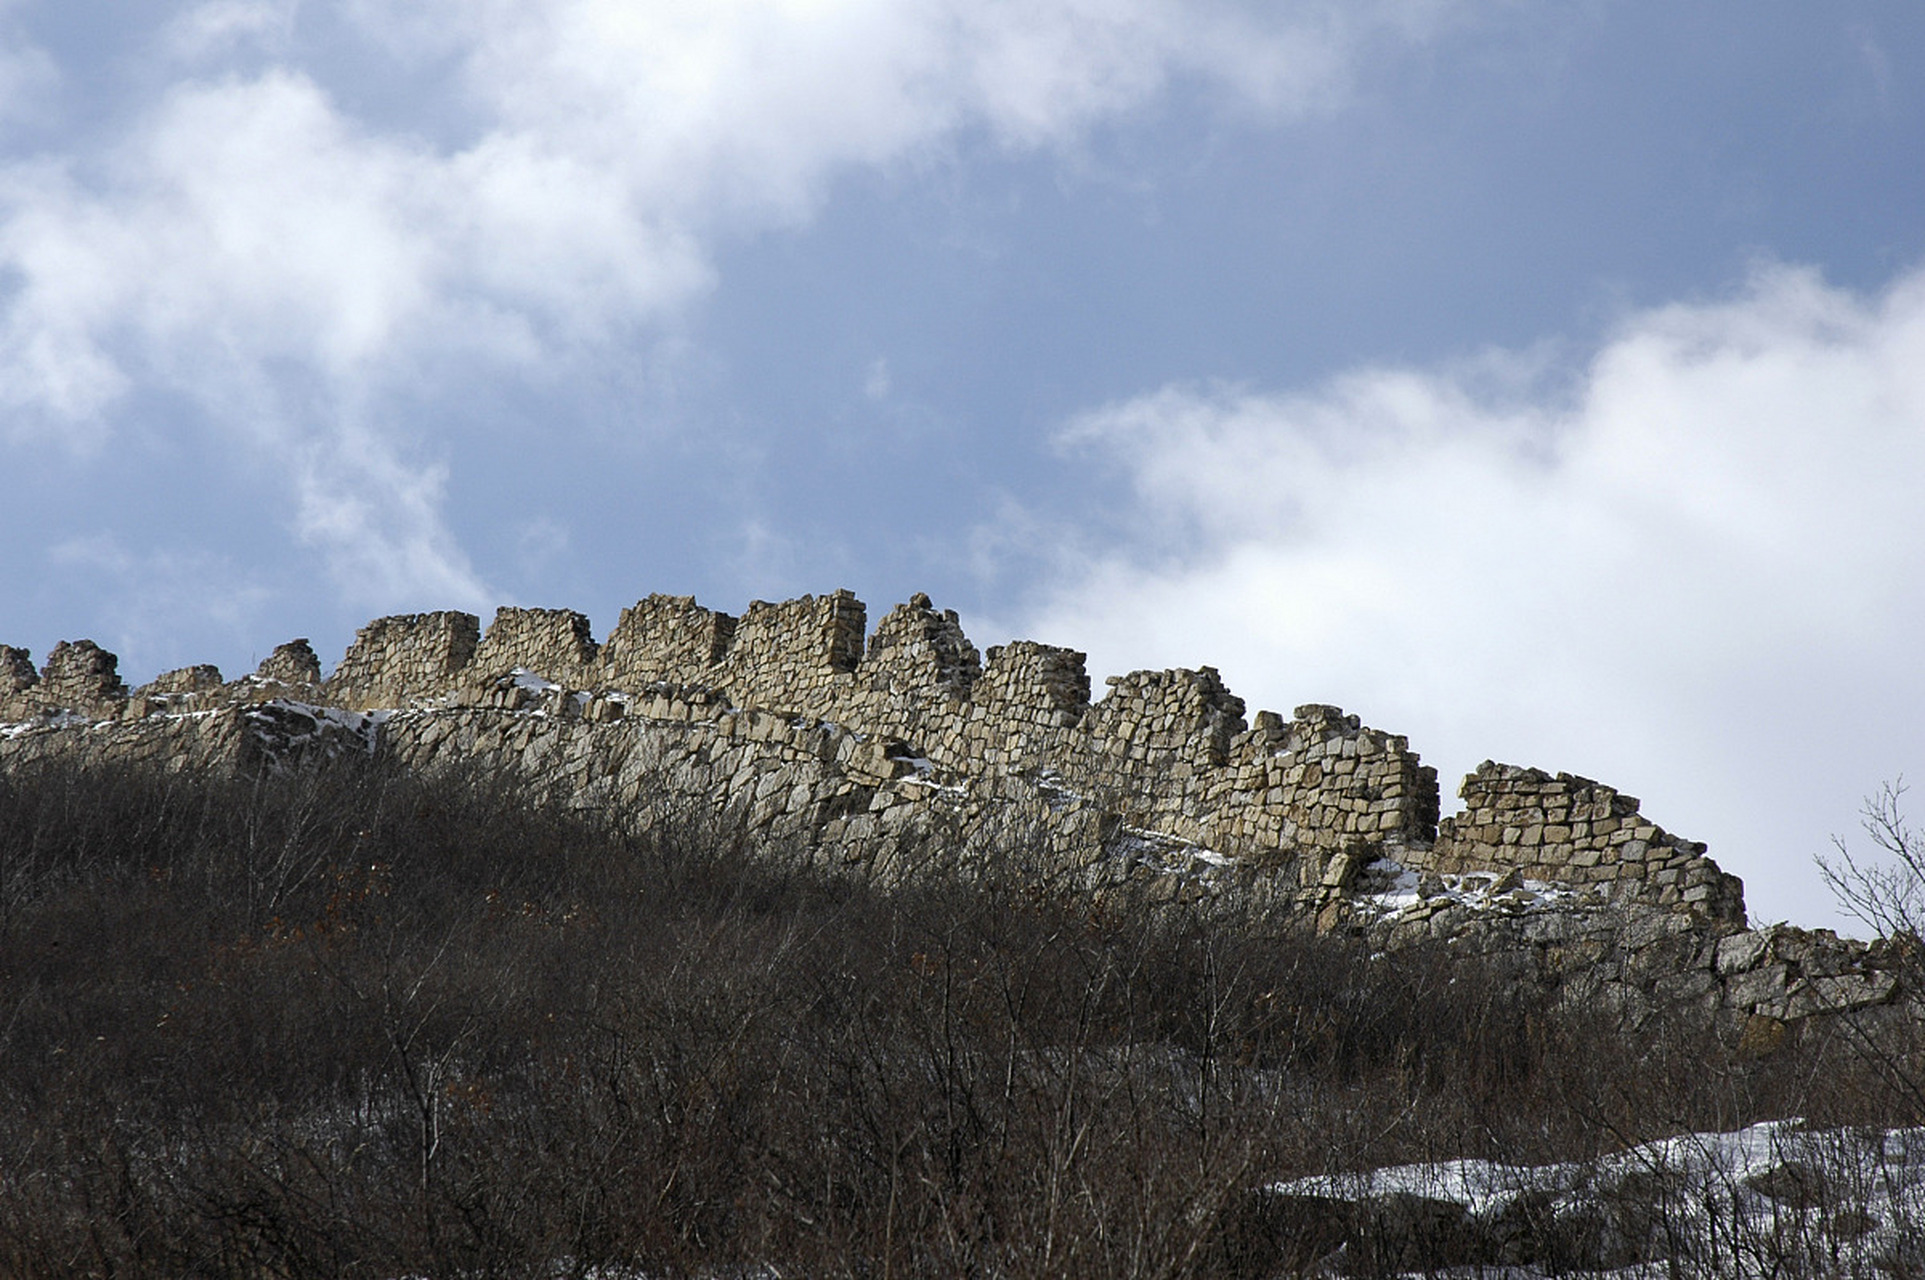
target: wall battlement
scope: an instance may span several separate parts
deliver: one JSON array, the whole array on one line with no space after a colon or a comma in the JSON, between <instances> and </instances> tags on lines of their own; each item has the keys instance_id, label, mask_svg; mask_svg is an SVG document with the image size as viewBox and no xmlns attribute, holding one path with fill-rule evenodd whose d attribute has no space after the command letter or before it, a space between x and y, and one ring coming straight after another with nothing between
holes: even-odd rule
<instances>
[{"instance_id":1,"label":"wall battlement","mask_svg":"<svg viewBox=\"0 0 1925 1280\"><path fill-rule=\"evenodd\" d=\"M1608 892L1643 895L1662 905L1695 907L1715 916L1743 918L1742 884L1706 857L1706 845L1672 836L1640 815L1638 799L1587 778L1486 761L1464 780L1459 795L1467 802L1464 812L1442 821L1436 843L1414 865L1440 872L1465 872L1499 866L1514 868L1523 877L1605 887Z\"/></svg>"},{"instance_id":2,"label":"wall battlement","mask_svg":"<svg viewBox=\"0 0 1925 1280\"><path fill-rule=\"evenodd\" d=\"M1344 891L1371 861L1385 856L1424 873L1494 871L1584 887L1601 900L1639 901L1718 920L1743 922L1742 886L1704 856L1704 846L1672 837L1638 815L1636 801L1594 781L1487 763L1464 781L1465 813L1440 821L1437 777L1402 736L1372 728L1336 707L1314 703L1253 717L1211 666L1111 676L1096 702L1082 652L1021 640L977 652L956 617L920 594L891 610L868 636L866 606L848 590L777 603L753 601L739 617L702 607L692 598L651 594L625 610L604 643L596 643L588 618L573 610L502 607L483 635L476 615L451 611L382 617L364 626L327 680L305 639L281 646L251 677L226 685L212 666L171 671L130 696L118 678L115 657L87 641L59 644L37 674L24 650L0 647L0 722L49 721L60 712L124 721L287 698L356 710L421 708L424 713L533 716L617 741L612 725L627 720L817 764L827 778L920 779L890 805L947 787L1001 793L1017 779L1068 799L1059 803L1093 815L1087 838L1109 847L1123 829L1267 869L1303 895ZM771 797L782 788L740 770L707 783L725 803L745 784L771 823L784 811ZM406 751L410 758L441 758L443 721L395 721L388 734L429 733ZM843 830L799 798L812 817L794 819L819 839ZM832 807L851 803L836 781Z\"/></svg>"}]
</instances>

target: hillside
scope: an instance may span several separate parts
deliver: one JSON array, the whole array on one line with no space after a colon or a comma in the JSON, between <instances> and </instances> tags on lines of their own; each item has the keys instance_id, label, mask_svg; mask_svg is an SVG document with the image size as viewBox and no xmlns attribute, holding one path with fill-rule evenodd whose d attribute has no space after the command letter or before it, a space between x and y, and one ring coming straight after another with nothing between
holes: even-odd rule
<instances>
[{"instance_id":1,"label":"hillside","mask_svg":"<svg viewBox=\"0 0 1925 1280\"><path fill-rule=\"evenodd\" d=\"M841 592L723 616L673 596L641 600L601 644L567 611L411 615L372 622L327 677L303 641L236 682L193 667L129 692L96 645L62 644L37 671L20 650L0 650L0 1028L0 1259L9 1275L671 1275L675 1274L1258 1275L1517 1264L1538 1273L1696 1259L1715 1275L1831 1249L1860 1273L1903 1274L1917 1161L1893 1163L1875 1197L1850 1159L1781 1214L1772 1169L1819 1167L1810 1153L1745 1164L1729 1204L1777 1224L1740 1259L1708 1210L1699 1174L1625 1182L1622 1153L1657 1140L1803 1117L1817 1134L1921 1125L1916 948L1745 924L1738 882L1605 784L1488 762L1463 782L1464 812L1440 821L1437 780L1403 739L1322 704L1251 717L1210 668L1127 674L1092 704L1080 654L1025 641L978 655L951 615L916 597L866 635L862 604ZM1605 1172L1514 1176L1518 1192L1485 1209L1363 1175L1448 1159Z\"/></svg>"}]
</instances>

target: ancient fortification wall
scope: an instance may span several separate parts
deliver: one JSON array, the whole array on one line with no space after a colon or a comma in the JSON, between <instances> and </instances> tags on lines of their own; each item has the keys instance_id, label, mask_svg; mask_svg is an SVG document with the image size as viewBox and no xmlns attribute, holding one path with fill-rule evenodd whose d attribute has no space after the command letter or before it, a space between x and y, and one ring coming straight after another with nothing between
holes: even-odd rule
<instances>
[{"instance_id":1,"label":"ancient fortification wall","mask_svg":"<svg viewBox=\"0 0 1925 1280\"><path fill-rule=\"evenodd\" d=\"M517 733L539 736L557 722L584 763L568 781L586 794L610 770L635 727L617 730L625 718L649 722L652 758L682 758L661 736L680 734L707 760L718 742L746 744L755 767L706 764L696 790L712 803L746 798L768 820L815 838L842 839L846 784L910 774L909 799L948 792L999 799L1047 790L1058 812L1077 804L1110 816L1105 835L1081 850L1062 847L1063 857L1097 858L1119 835L1160 848L1197 847L1214 857L1263 868L1280 883L1311 897L1340 893L1381 857L1424 872L1508 871L1592 890L1599 900L1640 901L1724 921L1742 921L1741 886L1705 858L1703 847L1668 836L1638 815L1636 801L1587 780L1487 764L1463 784L1467 811L1440 824L1437 778L1404 739L1332 707L1306 703L1288 718L1261 711L1251 720L1213 668L1141 671L1111 678L1093 703L1084 654L1026 640L991 648L984 659L953 613L918 594L886 615L871 637L865 605L846 590L779 603L753 602L738 619L675 596L652 595L626 609L604 645L584 615L564 609L500 608L484 634L475 615L436 611L374 620L358 636L326 681L304 640L278 648L253 676L225 685L214 667L183 668L128 694L111 655L89 642L61 643L36 674L23 650L0 649L0 720L21 722L63 710L75 717L137 721L277 698L353 709L394 708L434 711L420 726L460 723L460 711L531 718ZM393 750L422 763L443 760L448 740L492 760L499 734L472 745L466 730L422 727L397 716L384 731Z\"/></svg>"},{"instance_id":2,"label":"ancient fortification wall","mask_svg":"<svg viewBox=\"0 0 1925 1280\"><path fill-rule=\"evenodd\" d=\"M328 679L305 639L282 645L251 675L227 684L210 665L173 670L129 694L111 654L86 641L59 644L37 672L25 650L0 645L0 771L63 752L170 767L260 768L311 752L377 751L416 769L507 770L577 805L646 822L724 818L753 839L799 841L887 877L927 861L1018 856L1028 872L1093 889L1126 884L1173 899L1208 896L1228 884L1316 914L1321 927L1367 932L1387 947L1431 939L1498 954L1600 1008L1694 1001L1743 1036L1768 1040L1790 1021L1844 1010L1899 1016L1896 967L1881 948L1786 928L1746 931L1741 884L1705 856L1705 846L1672 836L1640 814L1638 800L1588 779L1487 762L1462 782L1463 812L1440 821L1438 780L1405 740L1322 703L1251 716L1211 667L1112 676L1096 702L1081 652L1023 640L978 653L955 616L919 594L890 611L867 637L863 602L842 592L749 607L739 619L680 597L653 595L627 609L602 645L579 612L504 607L483 634L475 615L448 611L383 618L366 625Z\"/></svg>"},{"instance_id":3,"label":"ancient fortification wall","mask_svg":"<svg viewBox=\"0 0 1925 1280\"><path fill-rule=\"evenodd\" d=\"M340 705L352 708L401 706L446 695L473 660L479 646L479 620L473 615L457 611L382 617L359 629L355 640L326 683L324 696Z\"/></svg>"},{"instance_id":4,"label":"ancient fortification wall","mask_svg":"<svg viewBox=\"0 0 1925 1280\"><path fill-rule=\"evenodd\" d=\"M1464 780L1459 793L1466 803L1464 812L1441 821L1434 845L1403 860L1415 869L1457 873L1496 868L1515 868L1524 877L1606 889L1610 897L1639 897L1660 905L1693 908L1720 919L1743 919L1742 884L1706 857L1706 845L1671 836L1639 814L1639 800L1590 779L1486 762Z\"/></svg>"}]
</instances>

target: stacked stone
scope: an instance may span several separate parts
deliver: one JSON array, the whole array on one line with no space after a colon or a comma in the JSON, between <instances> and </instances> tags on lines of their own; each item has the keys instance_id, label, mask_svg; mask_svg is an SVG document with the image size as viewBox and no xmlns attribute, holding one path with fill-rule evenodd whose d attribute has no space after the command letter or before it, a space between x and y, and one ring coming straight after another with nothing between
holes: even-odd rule
<instances>
[{"instance_id":1,"label":"stacked stone","mask_svg":"<svg viewBox=\"0 0 1925 1280\"><path fill-rule=\"evenodd\" d=\"M988 649L987 664L972 699L979 708L1006 710L1013 728L1025 724L1068 729L1079 725L1090 704L1090 680L1085 667L1087 655L1075 650L1028 641L1017 641Z\"/></svg>"},{"instance_id":2,"label":"stacked stone","mask_svg":"<svg viewBox=\"0 0 1925 1280\"><path fill-rule=\"evenodd\" d=\"M1085 722L1095 753L1123 758L1134 764L1174 760L1201 767L1217 767L1226 763L1232 739L1245 730L1243 700L1228 692L1215 668L1207 668L1142 671L1106 678L1110 693L1091 709Z\"/></svg>"},{"instance_id":3,"label":"stacked stone","mask_svg":"<svg viewBox=\"0 0 1925 1280\"><path fill-rule=\"evenodd\" d=\"M55 757L85 762L150 767L166 772L208 772L227 775L244 774L314 753L333 754L367 750L367 737L337 716L316 715L289 704L196 707L194 715L129 715L72 729L52 724L0 736L0 771Z\"/></svg>"},{"instance_id":4,"label":"stacked stone","mask_svg":"<svg viewBox=\"0 0 1925 1280\"><path fill-rule=\"evenodd\" d=\"M1493 877L1476 906L1429 876L1430 895L1388 917L1360 926L1376 950L1433 943L1502 960L1501 971L1560 987L1565 1001L1606 1016L1636 1015L1640 1010L1695 1008L1743 1048L1768 1052L1785 1037L1788 1023L1831 1016L1906 1016L1894 1003L1904 992L1905 942L1843 940L1829 930L1808 931L1781 924L1752 931L1645 903L1607 903L1597 893L1550 905L1520 887L1497 893L1505 881Z\"/></svg>"},{"instance_id":5,"label":"stacked stone","mask_svg":"<svg viewBox=\"0 0 1925 1280\"><path fill-rule=\"evenodd\" d=\"M33 708L50 711L69 711L88 716L117 716L127 700L129 693L117 673L117 657L88 639L75 642L61 641L51 652L37 682L25 697Z\"/></svg>"},{"instance_id":6,"label":"stacked stone","mask_svg":"<svg viewBox=\"0 0 1925 1280\"><path fill-rule=\"evenodd\" d=\"M254 673L256 682L294 686L306 686L317 685L322 681L319 661L307 638L299 638L278 646L269 657L261 662Z\"/></svg>"},{"instance_id":7,"label":"stacked stone","mask_svg":"<svg viewBox=\"0 0 1925 1280\"><path fill-rule=\"evenodd\" d=\"M1552 882L1603 887L1613 897L1696 911L1710 918L1743 923L1742 884L1705 857L1706 845L1671 836L1639 814L1639 800L1590 779L1486 761L1462 783L1465 812L1441 822L1436 846L1413 864L1420 869L1447 872L1515 868L1521 875Z\"/></svg>"},{"instance_id":8,"label":"stacked stone","mask_svg":"<svg viewBox=\"0 0 1925 1280\"><path fill-rule=\"evenodd\" d=\"M32 664L29 650L0 644L0 723L24 719L32 714L30 694L40 677Z\"/></svg>"},{"instance_id":9,"label":"stacked stone","mask_svg":"<svg viewBox=\"0 0 1925 1280\"><path fill-rule=\"evenodd\" d=\"M679 684L718 684L724 674L720 668L729 651L738 624L733 616L697 606L693 597L653 594L625 609L601 650L601 673L597 683L610 688L632 690L660 682Z\"/></svg>"},{"instance_id":10,"label":"stacked stone","mask_svg":"<svg viewBox=\"0 0 1925 1280\"><path fill-rule=\"evenodd\" d=\"M838 716L871 731L919 740L941 757L954 754L947 749L982 671L978 651L963 632L955 610L935 611L927 594L915 593L909 602L892 609L875 630L857 677L856 705Z\"/></svg>"},{"instance_id":11,"label":"stacked stone","mask_svg":"<svg viewBox=\"0 0 1925 1280\"><path fill-rule=\"evenodd\" d=\"M100 721L81 728L43 727L12 735L0 735L0 770L10 769L54 757L85 762L150 767L167 772L198 770L232 771L243 767L245 758L245 724L238 710L207 716L162 716L146 719Z\"/></svg>"},{"instance_id":12,"label":"stacked stone","mask_svg":"<svg viewBox=\"0 0 1925 1280\"><path fill-rule=\"evenodd\" d=\"M1229 692L1213 667L1197 670L1138 671L1106 680L1110 691L1072 726L1063 726L1054 741L1042 738L1050 752L1047 763L1071 788L1122 814L1132 827L1156 831L1183 842L1197 842L1211 810L1228 796L1216 787L1234 737L1244 731L1244 702Z\"/></svg>"},{"instance_id":13,"label":"stacked stone","mask_svg":"<svg viewBox=\"0 0 1925 1280\"><path fill-rule=\"evenodd\" d=\"M1399 736L1374 730L1335 707L1308 703L1289 721L1265 711L1246 729L1243 706L1211 668L1139 672L1114 679L1103 703L1092 708L1083 653L1025 641L991 649L982 663L953 611L937 611L921 593L888 614L863 654L865 607L849 591L779 603L753 602L740 622L682 597L653 595L630 607L598 653L586 617L568 610L500 609L484 642L472 614L442 613L381 618L363 628L324 691L311 688L319 667L304 640L282 648L254 677L229 689L235 701L298 685L296 697L355 707L402 707L462 690L454 703L600 728L631 716L724 740L779 744L828 721L867 745L839 765L845 777L894 779L913 760L920 785L1049 790L1054 814L1081 805L1138 834L1245 858L1319 894L1345 887L1357 867L1384 852L1420 870L1513 869L1546 880L1597 886L1721 919L1742 920L1742 887L1703 856L1703 846L1673 839L1636 817L1636 802L1590 782L1489 765L1465 784L1471 810L1439 833L1436 776ZM20 650L0 650L0 693L41 706L49 697ZM111 654L105 684L63 647L56 690L111 702ZM503 675L516 666L594 697L546 692ZM138 713L190 708L143 699ZM166 678L185 687L205 682L192 674Z\"/></svg>"},{"instance_id":14,"label":"stacked stone","mask_svg":"<svg viewBox=\"0 0 1925 1280\"><path fill-rule=\"evenodd\" d=\"M1401 857L1404 847L1428 843L1435 834L1438 790L1435 769L1424 765L1404 737L1363 726L1359 717L1322 703L1297 706L1289 723L1270 712L1260 712L1253 727L1232 739L1229 765L1213 783L1203 838L1214 847L1242 855L1293 860L1305 887L1342 889L1355 869L1378 855ZM1333 856L1344 854L1331 885Z\"/></svg>"},{"instance_id":15,"label":"stacked stone","mask_svg":"<svg viewBox=\"0 0 1925 1280\"><path fill-rule=\"evenodd\" d=\"M396 707L445 694L471 662L479 643L479 619L474 615L454 610L422 614L398 615L377 619L362 628L325 687L326 697L350 708Z\"/></svg>"},{"instance_id":16,"label":"stacked stone","mask_svg":"<svg viewBox=\"0 0 1925 1280\"><path fill-rule=\"evenodd\" d=\"M986 665L968 706L944 744L942 760L993 772L1074 766L1085 753L1086 739L1076 733L1089 707L1089 679L1084 666L1086 655L1075 650L1025 641L989 648Z\"/></svg>"},{"instance_id":17,"label":"stacked stone","mask_svg":"<svg viewBox=\"0 0 1925 1280\"><path fill-rule=\"evenodd\" d=\"M121 718L133 720L157 713L200 711L223 705L232 700L225 696L224 681L217 667L205 663L164 672L148 683L136 689L119 711Z\"/></svg>"},{"instance_id":18,"label":"stacked stone","mask_svg":"<svg viewBox=\"0 0 1925 1280\"><path fill-rule=\"evenodd\" d=\"M587 616L573 610L500 607L470 663L473 673L483 677L496 676L519 667L550 681L576 689L595 682L598 650Z\"/></svg>"},{"instance_id":19,"label":"stacked stone","mask_svg":"<svg viewBox=\"0 0 1925 1280\"><path fill-rule=\"evenodd\" d=\"M981 673L981 660L976 648L963 632L956 610L936 611L926 593L914 593L909 602L890 610L870 639L862 668L862 689L873 695L920 700L938 698L954 702L968 698Z\"/></svg>"},{"instance_id":20,"label":"stacked stone","mask_svg":"<svg viewBox=\"0 0 1925 1280\"><path fill-rule=\"evenodd\" d=\"M224 681L218 667L208 664L199 664L162 673L149 683L139 688L135 696L193 695L214 692L222 688Z\"/></svg>"},{"instance_id":21,"label":"stacked stone","mask_svg":"<svg viewBox=\"0 0 1925 1280\"><path fill-rule=\"evenodd\" d=\"M754 600L739 621L725 665L726 685L740 705L830 718L857 707L854 673L860 663L866 629L866 607L850 591L840 590L822 597L808 596L778 604Z\"/></svg>"}]
</instances>

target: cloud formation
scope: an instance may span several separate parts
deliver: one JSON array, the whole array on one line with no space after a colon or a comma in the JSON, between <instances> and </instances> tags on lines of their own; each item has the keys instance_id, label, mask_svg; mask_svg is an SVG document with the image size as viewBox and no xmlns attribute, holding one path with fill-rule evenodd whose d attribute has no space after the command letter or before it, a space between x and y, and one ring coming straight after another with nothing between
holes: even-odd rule
<instances>
[{"instance_id":1,"label":"cloud formation","mask_svg":"<svg viewBox=\"0 0 1925 1280\"><path fill-rule=\"evenodd\" d=\"M1065 447L1119 469L1131 495L1127 520L1064 565L1025 629L1089 647L1094 670L1212 662L1258 706L1339 700L1374 724L1409 733L1451 784L1484 756L1599 776L1642 795L1656 820L1701 840L1751 883L1754 911L1809 919L1822 898L1808 864L1833 833L1851 834L1858 799L1894 773L1925 768L1915 726L1925 718L1925 670L1915 656L1925 625L1925 517L1917 498L1925 463L1925 272L1908 273L1875 298L1831 288L1811 270L1765 267L1734 297L1632 314L1578 368L1502 352L1451 370L1364 369L1299 395L1176 385L1087 414L1064 432Z\"/></svg>"},{"instance_id":2,"label":"cloud formation","mask_svg":"<svg viewBox=\"0 0 1925 1280\"><path fill-rule=\"evenodd\" d=\"M1263 10L1168 0L963 0L913 5L884 0L708 0L640 5L618 0L353 0L309 13L285 0L207 0L168 19L150 38L182 70L118 138L0 168L0 395L12 435L101 447L131 400L153 391L193 406L195 427L248 447L298 491L296 535L325 553L339 578L381 591L455 591L454 603L480 603L484 585L440 517L444 474L420 435L389 426L391 398L430 379L553 367L657 330L714 284L710 253L720 236L750 234L810 217L840 172L930 157L977 136L1016 150L1070 145L1096 123L1141 107L1187 76L1244 108L1280 115L1312 109L1341 91L1346 63L1373 32L1416 32L1431 6L1298 4ZM356 113L346 101L367 99L302 32L324 19L355 35L363 62L419 86L404 108ZM46 56L28 48L0 58L0 100L21 94Z\"/></svg>"}]
</instances>

